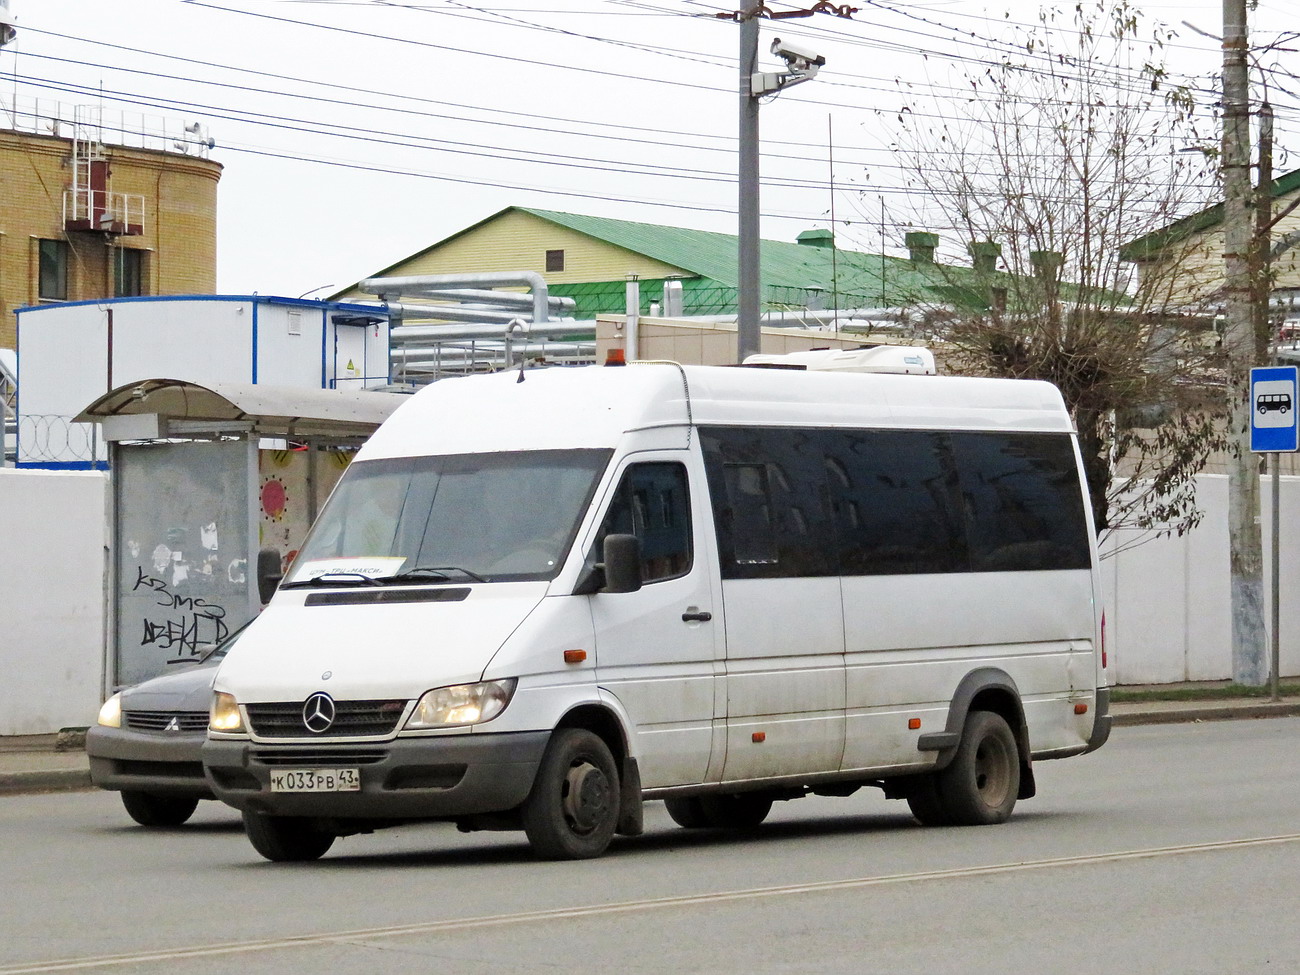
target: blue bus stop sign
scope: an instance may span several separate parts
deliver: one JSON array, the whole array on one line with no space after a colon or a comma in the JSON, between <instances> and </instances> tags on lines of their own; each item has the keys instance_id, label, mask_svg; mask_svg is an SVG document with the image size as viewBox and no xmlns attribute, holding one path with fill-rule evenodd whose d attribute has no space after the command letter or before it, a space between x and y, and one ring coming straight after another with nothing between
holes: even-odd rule
<instances>
[{"instance_id":1,"label":"blue bus stop sign","mask_svg":"<svg viewBox=\"0 0 1300 975\"><path fill-rule=\"evenodd\" d=\"M1297 451L1297 407L1300 403L1297 393L1297 366L1252 368L1250 378L1251 427L1251 451L1257 453Z\"/></svg>"}]
</instances>

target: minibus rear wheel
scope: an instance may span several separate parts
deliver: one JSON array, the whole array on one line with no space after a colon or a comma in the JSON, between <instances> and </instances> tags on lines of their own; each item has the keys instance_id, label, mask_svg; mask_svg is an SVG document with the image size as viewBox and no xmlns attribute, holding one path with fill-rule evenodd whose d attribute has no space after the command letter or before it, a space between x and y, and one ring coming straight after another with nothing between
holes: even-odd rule
<instances>
[{"instance_id":1,"label":"minibus rear wheel","mask_svg":"<svg viewBox=\"0 0 1300 975\"><path fill-rule=\"evenodd\" d=\"M274 816L246 809L242 814L245 831L255 850L267 859L276 862L301 862L319 859L332 845L335 838L334 834L322 830L312 818L304 817Z\"/></svg>"},{"instance_id":2,"label":"minibus rear wheel","mask_svg":"<svg viewBox=\"0 0 1300 975\"><path fill-rule=\"evenodd\" d=\"M703 808L701 799L698 795L665 799L665 806L669 815L678 826L689 829L697 829L709 827L711 823Z\"/></svg>"},{"instance_id":3,"label":"minibus rear wheel","mask_svg":"<svg viewBox=\"0 0 1300 975\"><path fill-rule=\"evenodd\" d=\"M598 735L581 728L563 728L554 733L543 757L531 791L521 810L525 832L536 854L547 859L582 859L600 856L610 843L619 819L619 777L616 763L607 745Z\"/></svg>"},{"instance_id":4,"label":"minibus rear wheel","mask_svg":"<svg viewBox=\"0 0 1300 975\"><path fill-rule=\"evenodd\" d=\"M960 744L951 763L935 776L936 791L943 811L952 825L990 825L1005 822L1009 817L1018 797L1020 778L1020 759L1015 737L1005 719L996 713L976 710L969 713L966 719Z\"/></svg>"},{"instance_id":5,"label":"minibus rear wheel","mask_svg":"<svg viewBox=\"0 0 1300 975\"><path fill-rule=\"evenodd\" d=\"M939 795L935 774L915 775L906 794L906 801L915 819L923 826L934 827L951 825L952 821Z\"/></svg>"},{"instance_id":6,"label":"minibus rear wheel","mask_svg":"<svg viewBox=\"0 0 1300 975\"><path fill-rule=\"evenodd\" d=\"M701 797L701 804L705 815L710 825L721 828L736 829L750 829L758 826L765 820L773 804L773 800L756 794L743 793L728 795L707 795Z\"/></svg>"}]
</instances>

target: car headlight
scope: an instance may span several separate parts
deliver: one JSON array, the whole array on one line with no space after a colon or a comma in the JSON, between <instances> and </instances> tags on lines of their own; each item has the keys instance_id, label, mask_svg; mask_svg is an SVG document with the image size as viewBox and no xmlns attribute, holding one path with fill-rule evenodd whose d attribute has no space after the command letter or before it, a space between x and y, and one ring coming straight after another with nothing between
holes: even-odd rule
<instances>
[{"instance_id":1,"label":"car headlight","mask_svg":"<svg viewBox=\"0 0 1300 975\"><path fill-rule=\"evenodd\" d=\"M234 696L223 692L215 692L211 705L209 727L211 731L226 733L241 733L245 732L239 707Z\"/></svg>"},{"instance_id":2,"label":"car headlight","mask_svg":"<svg viewBox=\"0 0 1300 975\"><path fill-rule=\"evenodd\" d=\"M116 728L120 728L122 720L121 693L115 693L101 707L98 714L97 723L102 726Z\"/></svg>"},{"instance_id":3,"label":"car headlight","mask_svg":"<svg viewBox=\"0 0 1300 975\"><path fill-rule=\"evenodd\" d=\"M427 692L421 697L406 724L406 729L425 729L476 724L492 720L503 712L512 697L517 682L515 678L436 688Z\"/></svg>"}]
</instances>

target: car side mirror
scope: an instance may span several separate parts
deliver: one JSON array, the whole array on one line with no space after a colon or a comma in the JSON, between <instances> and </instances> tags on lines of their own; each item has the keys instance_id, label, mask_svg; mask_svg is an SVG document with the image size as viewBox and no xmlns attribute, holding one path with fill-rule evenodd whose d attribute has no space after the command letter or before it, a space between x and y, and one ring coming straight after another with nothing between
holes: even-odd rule
<instances>
[{"instance_id":1,"label":"car side mirror","mask_svg":"<svg viewBox=\"0 0 1300 975\"><path fill-rule=\"evenodd\" d=\"M278 550L274 548L265 548L258 551L257 559L257 569L256 574L259 598L263 605L269 603L283 577L281 556Z\"/></svg>"},{"instance_id":2,"label":"car side mirror","mask_svg":"<svg viewBox=\"0 0 1300 975\"><path fill-rule=\"evenodd\" d=\"M629 593L638 591L642 586L641 564L642 556L640 539L631 534L610 534L605 538L603 547L605 585L601 591L608 593Z\"/></svg>"}]
</instances>

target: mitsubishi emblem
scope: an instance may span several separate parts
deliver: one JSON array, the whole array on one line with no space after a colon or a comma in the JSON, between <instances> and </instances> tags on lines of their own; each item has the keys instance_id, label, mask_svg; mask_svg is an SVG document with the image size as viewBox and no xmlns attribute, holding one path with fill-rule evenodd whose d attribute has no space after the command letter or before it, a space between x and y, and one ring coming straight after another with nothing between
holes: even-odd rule
<instances>
[{"instance_id":1,"label":"mitsubishi emblem","mask_svg":"<svg viewBox=\"0 0 1300 975\"><path fill-rule=\"evenodd\" d=\"M309 731L319 734L328 730L334 722L336 714L336 708L335 703L329 695L323 692L317 692L309 697L304 704L302 712L304 724Z\"/></svg>"},{"instance_id":2,"label":"mitsubishi emblem","mask_svg":"<svg viewBox=\"0 0 1300 975\"><path fill-rule=\"evenodd\" d=\"M164 728L165 731L170 732L179 732L180 730L179 716L173 716Z\"/></svg>"}]
</instances>

